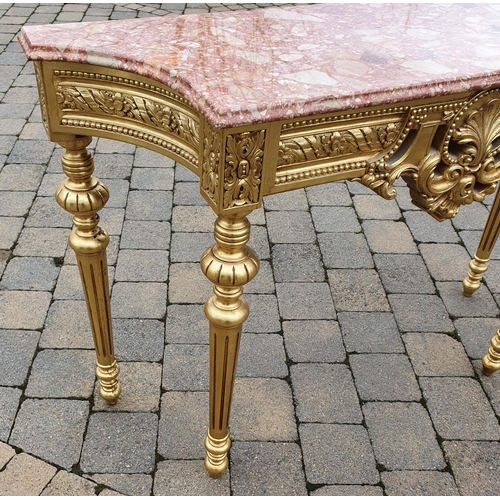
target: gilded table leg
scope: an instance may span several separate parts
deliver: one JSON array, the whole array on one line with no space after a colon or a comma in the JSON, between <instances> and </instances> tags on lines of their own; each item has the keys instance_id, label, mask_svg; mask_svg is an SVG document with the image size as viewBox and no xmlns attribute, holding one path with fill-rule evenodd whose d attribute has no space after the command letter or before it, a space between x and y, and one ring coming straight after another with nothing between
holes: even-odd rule
<instances>
[{"instance_id":1,"label":"gilded table leg","mask_svg":"<svg viewBox=\"0 0 500 500\"><path fill-rule=\"evenodd\" d=\"M500 189L497 189L493 205L492 206L477 250L474 257L469 264L468 276L463 282L463 294L470 297L480 286L480 281L488 266L488 262L500 232Z\"/></svg>"},{"instance_id":2,"label":"gilded table leg","mask_svg":"<svg viewBox=\"0 0 500 500\"><path fill-rule=\"evenodd\" d=\"M490 375L496 371L500 369L500 328L490 342L490 347L487 354L482 358L483 370L484 375Z\"/></svg>"},{"instance_id":3,"label":"gilded table leg","mask_svg":"<svg viewBox=\"0 0 500 500\"><path fill-rule=\"evenodd\" d=\"M58 143L66 149L62 159L62 167L68 178L59 185L56 191L56 199L60 206L73 215L74 227L69 237L69 244L75 252L85 295L97 357L96 373L100 383L100 394L108 404L114 404L120 395L121 389L117 379L119 371L114 354L106 254L106 248L109 242L109 235L98 226L99 218L97 212L103 208L109 197L108 189L100 180L92 176L94 165L92 155L86 148L91 141L91 137L69 136Z\"/></svg>"},{"instance_id":4,"label":"gilded table leg","mask_svg":"<svg viewBox=\"0 0 500 500\"><path fill-rule=\"evenodd\" d=\"M250 224L245 216L220 216L215 223L215 245L204 252L201 259L201 267L203 272L214 285L214 295L205 303L205 313L210 323L210 381L209 428L205 443L207 454L205 460L205 467L212 477L219 477L228 465L227 454L231 444L229 436L229 420L239 344L243 323L249 315L248 303L241 297L244 286L257 274L259 267L258 256L246 245L250 232Z\"/></svg>"}]
</instances>

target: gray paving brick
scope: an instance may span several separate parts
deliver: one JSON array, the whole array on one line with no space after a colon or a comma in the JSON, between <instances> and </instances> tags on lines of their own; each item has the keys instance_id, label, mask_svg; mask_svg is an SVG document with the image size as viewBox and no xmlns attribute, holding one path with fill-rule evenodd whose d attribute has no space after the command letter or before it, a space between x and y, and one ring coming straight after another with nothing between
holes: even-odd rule
<instances>
[{"instance_id":1,"label":"gray paving brick","mask_svg":"<svg viewBox=\"0 0 500 500\"><path fill-rule=\"evenodd\" d=\"M372 485L379 482L379 474L376 468L375 460L366 429L360 425L318 424L301 424L299 428L306 476L308 482L316 484L355 484Z\"/></svg>"},{"instance_id":2,"label":"gray paving brick","mask_svg":"<svg viewBox=\"0 0 500 500\"><path fill-rule=\"evenodd\" d=\"M296 443L265 443L237 442L232 445L231 456L231 487L233 495L258 496L267 495L306 496L307 492L300 449Z\"/></svg>"},{"instance_id":3,"label":"gray paving brick","mask_svg":"<svg viewBox=\"0 0 500 500\"><path fill-rule=\"evenodd\" d=\"M6 104L0 103L0 119L25 119L29 118L34 108L34 104ZM3 78L16 78L21 70L21 66L2 66L2 72ZM46 162L28 161L25 163L33 163L37 164ZM46 146L51 143L46 141L42 146ZM22 149L23 145L20 145L19 148ZM22 162L14 162L17 163L24 163Z\"/></svg>"},{"instance_id":4,"label":"gray paving brick","mask_svg":"<svg viewBox=\"0 0 500 500\"><path fill-rule=\"evenodd\" d=\"M487 395L491 405L498 418L500 415L500 378L497 376L488 376L484 375L483 370L482 362L478 360L472 362L475 372L482 385L484 390Z\"/></svg>"},{"instance_id":5,"label":"gray paving brick","mask_svg":"<svg viewBox=\"0 0 500 500\"><path fill-rule=\"evenodd\" d=\"M51 294L47 292L35 291L0 291L0 324L3 328L10 329L24 329L33 330L42 328L44 321L51 299Z\"/></svg>"},{"instance_id":6,"label":"gray paving brick","mask_svg":"<svg viewBox=\"0 0 500 500\"><path fill-rule=\"evenodd\" d=\"M208 390L208 363L209 359L208 346L204 345L174 344L168 344L165 348L164 361L163 380L162 384L164 389L169 390L194 391L203 391Z\"/></svg>"},{"instance_id":7,"label":"gray paving brick","mask_svg":"<svg viewBox=\"0 0 500 500\"><path fill-rule=\"evenodd\" d=\"M214 229L214 224L216 217L212 209L207 206L174 206L172 212L172 230L176 232L204 232L213 233Z\"/></svg>"},{"instance_id":8,"label":"gray paving brick","mask_svg":"<svg viewBox=\"0 0 500 500\"><path fill-rule=\"evenodd\" d=\"M295 362L343 362L345 359L345 350L337 321L307 320L305 321L284 321L282 325L286 350L288 357Z\"/></svg>"},{"instance_id":9,"label":"gray paving brick","mask_svg":"<svg viewBox=\"0 0 500 500\"><path fill-rule=\"evenodd\" d=\"M160 250L121 250L118 255L115 277L115 281L147 281L151 282L155 281L162 282L166 282L168 278L168 270L169 264L168 255L168 251Z\"/></svg>"},{"instance_id":10,"label":"gray paving brick","mask_svg":"<svg viewBox=\"0 0 500 500\"><path fill-rule=\"evenodd\" d=\"M477 381L469 378L447 377L442 377L427 378L421 377L419 381L422 388L435 429L443 439L476 440L498 440L500 436L500 426L488 401L482 389Z\"/></svg>"},{"instance_id":11,"label":"gray paving brick","mask_svg":"<svg viewBox=\"0 0 500 500\"><path fill-rule=\"evenodd\" d=\"M84 301L62 300L57 300L52 302L46 318L45 325L40 341L40 347L62 349L66 348L73 349L93 349L93 343L91 329L86 306Z\"/></svg>"},{"instance_id":12,"label":"gray paving brick","mask_svg":"<svg viewBox=\"0 0 500 500\"><path fill-rule=\"evenodd\" d=\"M357 215L353 208L349 207L312 206L311 213L315 228L317 232L360 232L361 228L357 219Z\"/></svg>"},{"instance_id":13,"label":"gray paving brick","mask_svg":"<svg viewBox=\"0 0 500 500\"><path fill-rule=\"evenodd\" d=\"M110 413L101 412L91 415L81 455L80 466L83 472L92 473L150 473L154 470L156 440L158 421L157 415L150 413Z\"/></svg>"},{"instance_id":14,"label":"gray paving brick","mask_svg":"<svg viewBox=\"0 0 500 500\"><path fill-rule=\"evenodd\" d=\"M121 179L125 179L130 176L132 171L133 155L127 154L107 154L97 153L94 155L95 171L95 175L99 178L112 179L110 178Z\"/></svg>"},{"instance_id":15,"label":"gray paving brick","mask_svg":"<svg viewBox=\"0 0 500 500\"><path fill-rule=\"evenodd\" d=\"M6 164L0 172L0 190L14 191L18 190L29 191L36 191L40 184L45 167L41 165Z\"/></svg>"},{"instance_id":16,"label":"gray paving brick","mask_svg":"<svg viewBox=\"0 0 500 500\"><path fill-rule=\"evenodd\" d=\"M158 436L158 453L167 459L184 460L203 459L206 453L203 444L206 435L208 423L207 417L208 413L208 392L168 392L162 395L161 404L161 415Z\"/></svg>"},{"instance_id":17,"label":"gray paving brick","mask_svg":"<svg viewBox=\"0 0 500 500\"><path fill-rule=\"evenodd\" d=\"M174 161L160 154L150 150L143 148L137 148L134 157L134 166L139 167L157 167L161 168L168 167L174 167L175 164ZM190 172L187 168L180 166L176 170ZM199 179L195 176L195 180Z\"/></svg>"},{"instance_id":18,"label":"gray paving brick","mask_svg":"<svg viewBox=\"0 0 500 500\"><path fill-rule=\"evenodd\" d=\"M0 387L0 440L7 442L17 411L22 393L22 391L16 388L4 387ZM5 464L2 459L3 457L2 449L0 447L0 470Z\"/></svg>"},{"instance_id":19,"label":"gray paving brick","mask_svg":"<svg viewBox=\"0 0 500 500\"><path fill-rule=\"evenodd\" d=\"M244 289L246 294L275 294L275 283L273 269L270 263L267 261L260 260L260 268L258 273L256 277L246 285L245 285Z\"/></svg>"},{"instance_id":20,"label":"gray paving brick","mask_svg":"<svg viewBox=\"0 0 500 500\"><path fill-rule=\"evenodd\" d=\"M235 441L294 441L298 438L291 391L289 385L283 380L271 378L237 378L235 384L231 414L231 434Z\"/></svg>"},{"instance_id":21,"label":"gray paving brick","mask_svg":"<svg viewBox=\"0 0 500 500\"><path fill-rule=\"evenodd\" d=\"M383 492L382 488L378 486L347 485L328 485L317 489L309 493L310 496L378 496L382 496Z\"/></svg>"},{"instance_id":22,"label":"gray paving brick","mask_svg":"<svg viewBox=\"0 0 500 500\"><path fill-rule=\"evenodd\" d=\"M459 232L460 237L462 240L471 257L473 257L476 251L480 241L482 235L482 231L469 231L465 230ZM495 245L492 251L491 256L492 259L500 259L500 245Z\"/></svg>"},{"instance_id":23,"label":"gray paving brick","mask_svg":"<svg viewBox=\"0 0 500 500\"><path fill-rule=\"evenodd\" d=\"M138 318L161 319L165 316L166 312L167 285L163 283L142 283L121 282L114 284L111 299L111 304L112 314L114 318Z\"/></svg>"},{"instance_id":24,"label":"gray paving brick","mask_svg":"<svg viewBox=\"0 0 500 500\"><path fill-rule=\"evenodd\" d=\"M40 460L25 453L22 453L15 456L7 465L6 469L0 473L0 491L2 491L2 495L11 496L34 496L39 495L52 478L57 472L56 468Z\"/></svg>"},{"instance_id":25,"label":"gray paving brick","mask_svg":"<svg viewBox=\"0 0 500 500\"><path fill-rule=\"evenodd\" d=\"M335 311L327 283L277 283L276 287L278 298L280 314L285 319L335 319Z\"/></svg>"},{"instance_id":26,"label":"gray paving brick","mask_svg":"<svg viewBox=\"0 0 500 500\"><path fill-rule=\"evenodd\" d=\"M38 353L33 364L25 394L29 397L42 398L71 398L88 398L92 395L95 377L95 355L94 351L76 350L58 350L47 349Z\"/></svg>"},{"instance_id":27,"label":"gray paving brick","mask_svg":"<svg viewBox=\"0 0 500 500\"><path fill-rule=\"evenodd\" d=\"M361 423L363 419L351 373L345 364L300 363L291 367L291 376L295 399L297 406L296 413L300 422L330 423Z\"/></svg>"},{"instance_id":28,"label":"gray paving brick","mask_svg":"<svg viewBox=\"0 0 500 500\"><path fill-rule=\"evenodd\" d=\"M14 251L14 255L21 256L33 256L64 257L67 245L67 239L69 234L69 230L64 228L25 228L20 234L17 245Z\"/></svg>"},{"instance_id":29,"label":"gray paving brick","mask_svg":"<svg viewBox=\"0 0 500 500\"><path fill-rule=\"evenodd\" d=\"M419 242L446 243L457 243L460 241L458 236L450 221L450 220L439 222L424 212L420 211L409 211L404 214L406 222L415 240Z\"/></svg>"},{"instance_id":30,"label":"gray paving brick","mask_svg":"<svg viewBox=\"0 0 500 500\"><path fill-rule=\"evenodd\" d=\"M143 319L117 319L113 321L115 352L120 361L141 361L158 362L162 360L163 356L165 330L163 325L160 321Z\"/></svg>"},{"instance_id":31,"label":"gray paving brick","mask_svg":"<svg viewBox=\"0 0 500 500\"><path fill-rule=\"evenodd\" d=\"M174 169L170 168L135 168L132 172L130 187L133 189L146 190L173 190Z\"/></svg>"},{"instance_id":32,"label":"gray paving brick","mask_svg":"<svg viewBox=\"0 0 500 500\"><path fill-rule=\"evenodd\" d=\"M191 305L181 305L173 304L168 306L167 310L166 329L166 343L194 344L208 344L208 332L209 324L204 312L203 305L199 304Z\"/></svg>"},{"instance_id":33,"label":"gray paving brick","mask_svg":"<svg viewBox=\"0 0 500 500\"><path fill-rule=\"evenodd\" d=\"M461 230L483 230L488 215L488 211L486 207L479 203L474 203L469 205L459 212L451 221L455 228Z\"/></svg>"},{"instance_id":34,"label":"gray paving brick","mask_svg":"<svg viewBox=\"0 0 500 500\"><path fill-rule=\"evenodd\" d=\"M147 496L151 494L153 478L149 475L143 474L94 474L87 476L94 481L101 484L104 484L126 495L139 496Z\"/></svg>"},{"instance_id":35,"label":"gray paving brick","mask_svg":"<svg viewBox=\"0 0 500 500\"><path fill-rule=\"evenodd\" d=\"M274 211L279 210L309 210L308 201L304 189L299 189L297 190L274 194L274 195L265 197L263 201L264 209Z\"/></svg>"},{"instance_id":36,"label":"gray paving brick","mask_svg":"<svg viewBox=\"0 0 500 500\"><path fill-rule=\"evenodd\" d=\"M200 182L178 182L175 186L173 202L176 205L198 205L203 206L207 205L207 203L200 193ZM172 174L172 181L173 179L173 170L171 170Z\"/></svg>"},{"instance_id":37,"label":"gray paving brick","mask_svg":"<svg viewBox=\"0 0 500 500\"><path fill-rule=\"evenodd\" d=\"M469 357L473 359L479 359L483 357L489 348L489 343L491 338L495 333L499 327L497 319L483 318L462 318L455 320L455 327Z\"/></svg>"},{"instance_id":38,"label":"gray paving brick","mask_svg":"<svg viewBox=\"0 0 500 500\"><path fill-rule=\"evenodd\" d=\"M1 282L2 287L11 290L45 290L49 291L53 289L59 272L59 268L55 264L53 260L48 258L15 257L9 261Z\"/></svg>"},{"instance_id":39,"label":"gray paving brick","mask_svg":"<svg viewBox=\"0 0 500 500\"><path fill-rule=\"evenodd\" d=\"M79 270L76 265L63 265L61 268L58 279L56 288L54 292L54 299L75 300L84 300L84 296L83 287L81 282ZM108 277L112 278L113 274L108 267Z\"/></svg>"},{"instance_id":40,"label":"gray paving brick","mask_svg":"<svg viewBox=\"0 0 500 500\"><path fill-rule=\"evenodd\" d=\"M125 220L123 226L120 244L120 249L168 249L170 241L170 223L163 221L145 221Z\"/></svg>"},{"instance_id":41,"label":"gray paving brick","mask_svg":"<svg viewBox=\"0 0 500 500\"><path fill-rule=\"evenodd\" d=\"M213 285L203 274L198 263L175 263L170 265L169 278L169 289L168 291L169 301L175 303L204 303L213 293Z\"/></svg>"},{"instance_id":42,"label":"gray paving brick","mask_svg":"<svg viewBox=\"0 0 500 500\"><path fill-rule=\"evenodd\" d=\"M177 232L172 234L171 251L171 262L199 262L202 253L210 246L214 245L214 239L212 233L207 233L193 232L191 233Z\"/></svg>"},{"instance_id":43,"label":"gray paving brick","mask_svg":"<svg viewBox=\"0 0 500 500\"><path fill-rule=\"evenodd\" d=\"M395 200L386 200L378 196L368 195L354 195L353 200L355 209L359 217L363 219L381 219L396 220L401 218L401 212Z\"/></svg>"},{"instance_id":44,"label":"gray paving brick","mask_svg":"<svg viewBox=\"0 0 500 500\"><path fill-rule=\"evenodd\" d=\"M16 118L4 118L0 119L0 134L7 135L11 134L16 135L20 134L26 122L24 118Z\"/></svg>"},{"instance_id":45,"label":"gray paving brick","mask_svg":"<svg viewBox=\"0 0 500 500\"><path fill-rule=\"evenodd\" d=\"M422 259L419 255L406 254L375 254L374 260L382 283L387 293L418 293L431 294L435 293L435 289L427 269Z\"/></svg>"},{"instance_id":46,"label":"gray paving brick","mask_svg":"<svg viewBox=\"0 0 500 500\"><path fill-rule=\"evenodd\" d=\"M417 376L473 376L474 372L462 344L458 341L445 334L438 334L426 333L418 334L415 333L403 335L403 339L414 370Z\"/></svg>"},{"instance_id":47,"label":"gray paving brick","mask_svg":"<svg viewBox=\"0 0 500 500\"><path fill-rule=\"evenodd\" d=\"M444 469L446 465L428 414L423 406L418 403L367 403L362 407L377 462L389 470L399 470L403 469L418 470L429 470Z\"/></svg>"},{"instance_id":48,"label":"gray paving brick","mask_svg":"<svg viewBox=\"0 0 500 500\"><path fill-rule=\"evenodd\" d=\"M54 143L47 141L18 140L14 146L8 158L9 163L34 164L44 164L48 163L54 147ZM12 106L19 107L19 104L12 104ZM15 118L20 118L20 115L16 114Z\"/></svg>"},{"instance_id":49,"label":"gray paving brick","mask_svg":"<svg viewBox=\"0 0 500 500\"><path fill-rule=\"evenodd\" d=\"M251 229L250 238L248 245L255 251L260 259L270 259L270 253L268 236L266 227L258 226L253 225Z\"/></svg>"},{"instance_id":50,"label":"gray paving brick","mask_svg":"<svg viewBox=\"0 0 500 500\"><path fill-rule=\"evenodd\" d=\"M0 469L3 469L5 466L16 454L15 450L10 446L2 442L0 442Z\"/></svg>"},{"instance_id":51,"label":"gray paving brick","mask_svg":"<svg viewBox=\"0 0 500 500\"><path fill-rule=\"evenodd\" d=\"M367 220L362 223L363 230L369 246L372 252L377 253L398 254L417 253L417 249L412 236L406 225L402 222L394 221L372 220Z\"/></svg>"},{"instance_id":52,"label":"gray paving brick","mask_svg":"<svg viewBox=\"0 0 500 500\"><path fill-rule=\"evenodd\" d=\"M10 249L14 244L17 239L22 228L24 223L24 219L20 217L0 217L0 248L5 249Z\"/></svg>"},{"instance_id":53,"label":"gray paving brick","mask_svg":"<svg viewBox=\"0 0 500 500\"><path fill-rule=\"evenodd\" d=\"M493 442L450 441L443 444L446 453L450 462L460 494L469 496L476 495L496 496L498 493L498 479L500 472L500 443Z\"/></svg>"},{"instance_id":54,"label":"gray paving brick","mask_svg":"<svg viewBox=\"0 0 500 500\"><path fill-rule=\"evenodd\" d=\"M321 256L317 246L310 244L275 244L272 250L272 257L275 280L278 282L320 282L325 280L325 274L321 260Z\"/></svg>"},{"instance_id":55,"label":"gray paving brick","mask_svg":"<svg viewBox=\"0 0 500 500\"><path fill-rule=\"evenodd\" d=\"M346 268L373 268L374 266L372 257L365 238L363 234L351 233L322 233L318 235L318 240L324 264L328 268L333 268L337 269Z\"/></svg>"},{"instance_id":56,"label":"gray paving brick","mask_svg":"<svg viewBox=\"0 0 500 500\"><path fill-rule=\"evenodd\" d=\"M266 218L269 237L272 243L314 243L316 239L314 228L310 213L303 211L274 211L266 213Z\"/></svg>"},{"instance_id":57,"label":"gray paving brick","mask_svg":"<svg viewBox=\"0 0 500 500\"><path fill-rule=\"evenodd\" d=\"M237 368L237 376L244 377L284 377L288 376L288 371L282 335L270 334L265 335L259 334L244 333L241 338Z\"/></svg>"},{"instance_id":58,"label":"gray paving brick","mask_svg":"<svg viewBox=\"0 0 500 500\"><path fill-rule=\"evenodd\" d=\"M125 213L124 209L116 208L106 208L108 207L102 209L99 213L100 218L100 222L99 226L103 228L107 231L109 235L120 235L121 233L124 220Z\"/></svg>"},{"instance_id":59,"label":"gray paving brick","mask_svg":"<svg viewBox=\"0 0 500 500\"><path fill-rule=\"evenodd\" d=\"M7 103L36 103L38 100L38 92L36 88L26 87L11 87L6 93L2 101L2 102ZM46 139L46 133L45 135L40 137L41 140ZM24 139L24 136L19 138Z\"/></svg>"},{"instance_id":60,"label":"gray paving brick","mask_svg":"<svg viewBox=\"0 0 500 500\"><path fill-rule=\"evenodd\" d=\"M447 472L429 471L391 471L391 472L381 472L382 482L384 483L386 494L390 496L458 496L459 492L455 483L453 476Z\"/></svg>"},{"instance_id":61,"label":"gray paving brick","mask_svg":"<svg viewBox=\"0 0 500 500\"><path fill-rule=\"evenodd\" d=\"M465 297L463 294L462 282L437 282L436 285L439 291L441 297L450 315L454 317L497 317L499 310L492 296L486 287L482 287L470 297Z\"/></svg>"},{"instance_id":62,"label":"gray paving brick","mask_svg":"<svg viewBox=\"0 0 500 500\"><path fill-rule=\"evenodd\" d=\"M112 153L127 154L134 154L136 150L136 146L132 144L104 138L99 138L97 142L96 149L96 153L103 153L108 154Z\"/></svg>"},{"instance_id":63,"label":"gray paving brick","mask_svg":"<svg viewBox=\"0 0 500 500\"><path fill-rule=\"evenodd\" d=\"M123 389L118 401L115 405L108 405L103 399L99 397L99 384L95 383L94 396L94 402L93 411L128 412L155 412L159 411L159 404L161 385L161 378L162 366L157 363L135 362L120 362L120 383Z\"/></svg>"},{"instance_id":64,"label":"gray paving brick","mask_svg":"<svg viewBox=\"0 0 500 500\"><path fill-rule=\"evenodd\" d=\"M275 295L257 294L245 294L244 296L249 305L250 311L249 316L244 324L243 328L243 332L260 333L280 332L281 328L277 301Z\"/></svg>"},{"instance_id":65,"label":"gray paving brick","mask_svg":"<svg viewBox=\"0 0 500 500\"><path fill-rule=\"evenodd\" d=\"M328 271L328 278L335 307L337 311L385 311L389 310L389 305L378 275L374 269L333 269Z\"/></svg>"},{"instance_id":66,"label":"gray paving brick","mask_svg":"<svg viewBox=\"0 0 500 500\"><path fill-rule=\"evenodd\" d=\"M78 462L89 410L89 405L88 401L66 400L56 400L26 399L21 405L9 442L25 451L64 468L69 469Z\"/></svg>"},{"instance_id":67,"label":"gray paving brick","mask_svg":"<svg viewBox=\"0 0 500 500\"><path fill-rule=\"evenodd\" d=\"M129 190L129 183L127 180L117 179L105 179L104 182L109 189L110 193L110 198L106 205L107 208L124 208L127 202Z\"/></svg>"},{"instance_id":68,"label":"gray paving brick","mask_svg":"<svg viewBox=\"0 0 500 500\"><path fill-rule=\"evenodd\" d=\"M404 355L400 354L354 354L349 357L349 360L354 377L356 386L361 399L369 401L420 401L421 395L415 376L408 358Z\"/></svg>"},{"instance_id":69,"label":"gray paving brick","mask_svg":"<svg viewBox=\"0 0 500 500\"><path fill-rule=\"evenodd\" d=\"M95 496L95 489L97 484L81 477L63 470L61 470L54 476L48 486L42 491L41 496Z\"/></svg>"},{"instance_id":70,"label":"gray paving brick","mask_svg":"<svg viewBox=\"0 0 500 500\"><path fill-rule=\"evenodd\" d=\"M35 193L31 192L12 192L2 191L0 194L0 214L3 216L26 216L29 210L35 196Z\"/></svg>"},{"instance_id":71,"label":"gray paving brick","mask_svg":"<svg viewBox=\"0 0 500 500\"><path fill-rule=\"evenodd\" d=\"M453 325L443 304L440 298L435 295L413 294L390 294L388 298L394 313L395 318L399 328L403 332L451 332L454 330Z\"/></svg>"},{"instance_id":72,"label":"gray paving brick","mask_svg":"<svg viewBox=\"0 0 500 500\"><path fill-rule=\"evenodd\" d=\"M159 463L156 471L153 491L155 496L179 496L183 495L194 496L222 496L230 495L229 478L229 474L223 474L219 479L214 480L208 475L204 469L202 460L166 460Z\"/></svg>"},{"instance_id":73,"label":"gray paving brick","mask_svg":"<svg viewBox=\"0 0 500 500\"><path fill-rule=\"evenodd\" d=\"M470 258L465 248L460 245L446 244L420 244L419 249L432 276L435 280L442 281L461 281L467 276L468 266Z\"/></svg>"}]
</instances>

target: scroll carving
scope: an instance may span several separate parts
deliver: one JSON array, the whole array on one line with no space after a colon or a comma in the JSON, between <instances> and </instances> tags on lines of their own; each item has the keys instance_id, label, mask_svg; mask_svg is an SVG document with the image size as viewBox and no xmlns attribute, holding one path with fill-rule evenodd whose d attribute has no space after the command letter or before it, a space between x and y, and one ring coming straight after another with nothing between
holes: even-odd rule
<instances>
[{"instance_id":1,"label":"scroll carving","mask_svg":"<svg viewBox=\"0 0 500 500\"><path fill-rule=\"evenodd\" d=\"M203 145L203 159L201 179L201 188L215 204L217 201L216 194L219 186L219 167L221 160L222 138L222 133L219 129L214 129L205 123Z\"/></svg>"},{"instance_id":2,"label":"scroll carving","mask_svg":"<svg viewBox=\"0 0 500 500\"><path fill-rule=\"evenodd\" d=\"M34 64L35 75L40 98L40 103L42 119L45 128L48 132L49 127L48 126L48 116L47 101L45 92L45 88L43 82L41 68L39 62L35 61Z\"/></svg>"},{"instance_id":3,"label":"scroll carving","mask_svg":"<svg viewBox=\"0 0 500 500\"><path fill-rule=\"evenodd\" d=\"M265 138L265 130L260 131L246 132L227 136L224 178L224 189L223 208L226 209L245 205L249 204L258 203L262 176L263 150Z\"/></svg>"}]
</instances>

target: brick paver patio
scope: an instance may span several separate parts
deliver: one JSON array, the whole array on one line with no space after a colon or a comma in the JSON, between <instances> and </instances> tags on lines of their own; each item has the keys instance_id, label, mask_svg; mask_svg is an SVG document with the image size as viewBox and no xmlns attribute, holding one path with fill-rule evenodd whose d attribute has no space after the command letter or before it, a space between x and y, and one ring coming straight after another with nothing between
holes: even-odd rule
<instances>
[{"instance_id":1,"label":"brick paver patio","mask_svg":"<svg viewBox=\"0 0 500 500\"><path fill-rule=\"evenodd\" d=\"M54 202L55 186L61 181L60 148L48 141L42 126L34 73L14 37L24 24L118 19L265 7L261 4L1 4L0 9L0 495L405 495L498 495L500 484L500 373L484 379L479 362L500 322L500 250L496 250L484 286L469 300L461 296L461 285L488 213L488 203L465 207L454 220L439 224L411 204L404 184L399 184L398 200L387 202L357 183L330 184L265 198L263 209L253 213L251 245L262 259L261 273L245 290L252 312L244 328L233 407L230 470L217 480L210 479L203 466L208 400L208 335L202 304L212 292L197 263L202 252L212 241L214 215L199 195L197 178L183 167L159 155L134 146L101 139L93 141L97 174L111 189L111 200L101 214L101 223L111 234L109 257L117 357L121 365L123 394L116 407L107 407L97 395L94 382L94 355L75 260L65 241L72 221Z\"/></svg>"}]
</instances>

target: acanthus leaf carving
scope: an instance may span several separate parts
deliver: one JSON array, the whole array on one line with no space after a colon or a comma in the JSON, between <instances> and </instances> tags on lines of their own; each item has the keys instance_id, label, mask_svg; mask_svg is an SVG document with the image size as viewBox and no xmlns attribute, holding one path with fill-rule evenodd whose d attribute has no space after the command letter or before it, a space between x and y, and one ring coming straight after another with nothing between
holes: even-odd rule
<instances>
[{"instance_id":1,"label":"acanthus leaf carving","mask_svg":"<svg viewBox=\"0 0 500 500\"><path fill-rule=\"evenodd\" d=\"M203 145L203 159L201 179L201 188L215 204L217 201L217 193L219 185L219 168L221 160L222 136L222 132L209 126L207 123L205 123Z\"/></svg>"}]
</instances>

